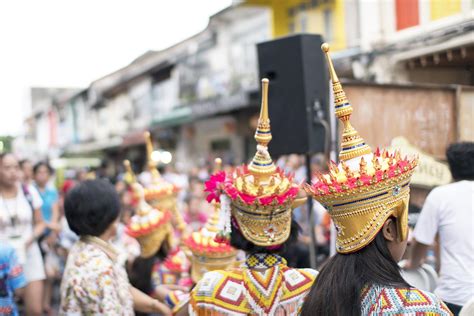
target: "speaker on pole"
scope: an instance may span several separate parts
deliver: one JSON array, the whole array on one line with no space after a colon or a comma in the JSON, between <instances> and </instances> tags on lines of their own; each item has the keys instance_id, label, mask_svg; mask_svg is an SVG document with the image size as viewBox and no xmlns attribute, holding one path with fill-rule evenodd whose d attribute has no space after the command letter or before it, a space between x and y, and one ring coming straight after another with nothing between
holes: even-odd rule
<instances>
[{"instance_id":1,"label":"speaker on pole","mask_svg":"<svg viewBox=\"0 0 474 316\"><path fill-rule=\"evenodd\" d=\"M269 145L269 150L273 157L286 154L304 154L306 158L307 179L311 179L310 168L310 162L311 154L321 152L328 156L329 152L330 127L329 122L329 78L324 56L320 48L323 42L321 35L300 34L257 44L260 78L266 77L270 79L269 99L269 114L273 137ZM316 238L314 230L310 229L310 236L309 255L311 268L316 268ZM313 200L309 198L307 204L308 223L314 223Z\"/></svg>"},{"instance_id":2,"label":"speaker on pole","mask_svg":"<svg viewBox=\"0 0 474 316\"><path fill-rule=\"evenodd\" d=\"M273 139L269 146L269 150L273 157L290 153L305 154L323 152L327 154L328 148L329 129L328 84L329 78L324 56L320 48L323 41L321 35L300 34L257 44L260 78L270 78L269 101L269 113L272 129Z\"/></svg>"}]
</instances>

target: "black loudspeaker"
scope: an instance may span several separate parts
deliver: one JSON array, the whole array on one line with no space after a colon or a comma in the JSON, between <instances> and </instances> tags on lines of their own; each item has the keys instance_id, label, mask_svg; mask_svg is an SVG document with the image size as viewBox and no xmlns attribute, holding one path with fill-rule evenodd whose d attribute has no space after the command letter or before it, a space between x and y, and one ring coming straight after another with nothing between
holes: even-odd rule
<instances>
[{"instance_id":1,"label":"black loudspeaker","mask_svg":"<svg viewBox=\"0 0 474 316\"><path fill-rule=\"evenodd\" d=\"M300 34L257 44L260 78L269 78L269 115L273 138L269 145L269 150L273 157L290 153L305 154L326 152L328 147L329 127L329 77L325 57L320 48L323 41L321 35Z\"/></svg>"}]
</instances>

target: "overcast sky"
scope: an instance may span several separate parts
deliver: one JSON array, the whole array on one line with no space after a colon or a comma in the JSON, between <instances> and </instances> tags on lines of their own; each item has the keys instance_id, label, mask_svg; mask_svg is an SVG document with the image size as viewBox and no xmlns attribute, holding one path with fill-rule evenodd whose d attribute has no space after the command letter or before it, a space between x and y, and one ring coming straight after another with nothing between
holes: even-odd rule
<instances>
[{"instance_id":1,"label":"overcast sky","mask_svg":"<svg viewBox=\"0 0 474 316\"><path fill-rule=\"evenodd\" d=\"M208 22L209 16L230 5L232 0L46 0L12 0L0 2L0 135L17 135L22 132L22 121L29 108L29 86L85 87L92 81L126 65L146 51L162 49L174 44L204 29Z\"/></svg>"}]
</instances>

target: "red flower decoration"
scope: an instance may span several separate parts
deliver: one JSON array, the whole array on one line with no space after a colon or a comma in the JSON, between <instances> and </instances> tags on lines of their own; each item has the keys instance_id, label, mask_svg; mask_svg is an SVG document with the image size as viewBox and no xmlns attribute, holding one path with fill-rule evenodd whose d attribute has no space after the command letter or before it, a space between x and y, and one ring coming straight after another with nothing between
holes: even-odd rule
<instances>
[{"instance_id":1,"label":"red flower decoration","mask_svg":"<svg viewBox=\"0 0 474 316\"><path fill-rule=\"evenodd\" d=\"M266 205L270 205L273 201L275 199L275 195L272 195L268 196L259 198L259 200L260 204L261 204L265 206Z\"/></svg>"},{"instance_id":2,"label":"red flower decoration","mask_svg":"<svg viewBox=\"0 0 474 316\"><path fill-rule=\"evenodd\" d=\"M251 204L255 201L256 197L245 193L239 192L239 195L242 200L247 204Z\"/></svg>"},{"instance_id":3,"label":"red flower decoration","mask_svg":"<svg viewBox=\"0 0 474 316\"><path fill-rule=\"evenodd\" d=\"M206 199L208 202L212 202L213 200L217 202L221 202L219 197L223 189L223 185L226 179L226 174L224 171L220 171L211 176L209 180L205 182L205 192L209 193Z\"/></svg>"},{"instance_id":4,"label":"red flower decoration","mask_svg":"<svg viewBox=\"0 0 474 316\"><path fill-rule=\"evenodd\" d=\"M233 183L227 183L225 189L226 194L230 196L232 200L235 200L239 194L238 190L231 184Z\"/></svg>"}]
</instances>

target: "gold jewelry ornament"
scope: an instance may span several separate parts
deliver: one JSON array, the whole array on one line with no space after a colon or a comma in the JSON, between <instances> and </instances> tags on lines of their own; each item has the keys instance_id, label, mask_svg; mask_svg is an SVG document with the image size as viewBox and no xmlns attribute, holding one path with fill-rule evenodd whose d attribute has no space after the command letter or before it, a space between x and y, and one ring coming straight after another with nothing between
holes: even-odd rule
<instances>
[{"instance_id":1,"label":"gold jewelry ornament","mask_svg":"<svg viewBox=\"0 0 474 316\"><path fill-rule=\"evenodd\" d=\"M171 245L172 243L173 229L171 223L171 213L168 211L161 211L149 205L145 200L145 192L142 186L138 182L133 182L131 185L135 196L138 200L138 205L134 215L131 219L131 223L126 228L126 233L130 236L136 238L140 245L141 249L141 257L148 258L154 255L161 247L166 238ZM132 179L136 179L131 169L129 161L125 160L124 163L127 173Z\"/></svg>"},{"instance_id":2,"label":"gold jewelry ornament","mask_svg":"<svg viewBox=\"0 0 474 316\"><path fill-rule=\"evenodd\" d=\"M377 149L374 153L350 123L350 119L353 109L344 92L334 69L329 53L329 45L325 43L321 47L326 56L331 77L335 101L335 113L343 125L341 150L339 155L340 165L330 162L328 174L316 174L316 180L310 185L306 185L304 189L326 208L333 221L337 231L336 248L339 253L349 253L357 251L368 245L372 241L390 216L397 218L397 225L398 235L402 241L407 238L407 221L410 179L417 164L418 158L401 157L400 151L391 152Z\"/></svg>"},{"instance_id":3,"label":"gold jewelry ornament","mask_svg":"<svg viewBox=\"0 0 474 316\"><path fill-rule=\"evenodd\" d=\"M208 202L215 200L221 202L221 215L223 219L220 226L224 233L220 235L219 242L229 238L231 227L231 218L236 219L233 223L235 229L239 229L246 239L259 246L276 246L285 242L288 238L290 233L292 209L303 203L307 198L296 199L300 187L293 182L292 176L285 175L283 171L276 168L268 151L268 145L272 138L268 110L268 79L262 79L262 98L261 109L255 136L257 143L257 152L249 165L236 168L233 172L227 173L223 171L215 173L206 184L206 189L208 193Z\"/></svg>"}]
</instances>

